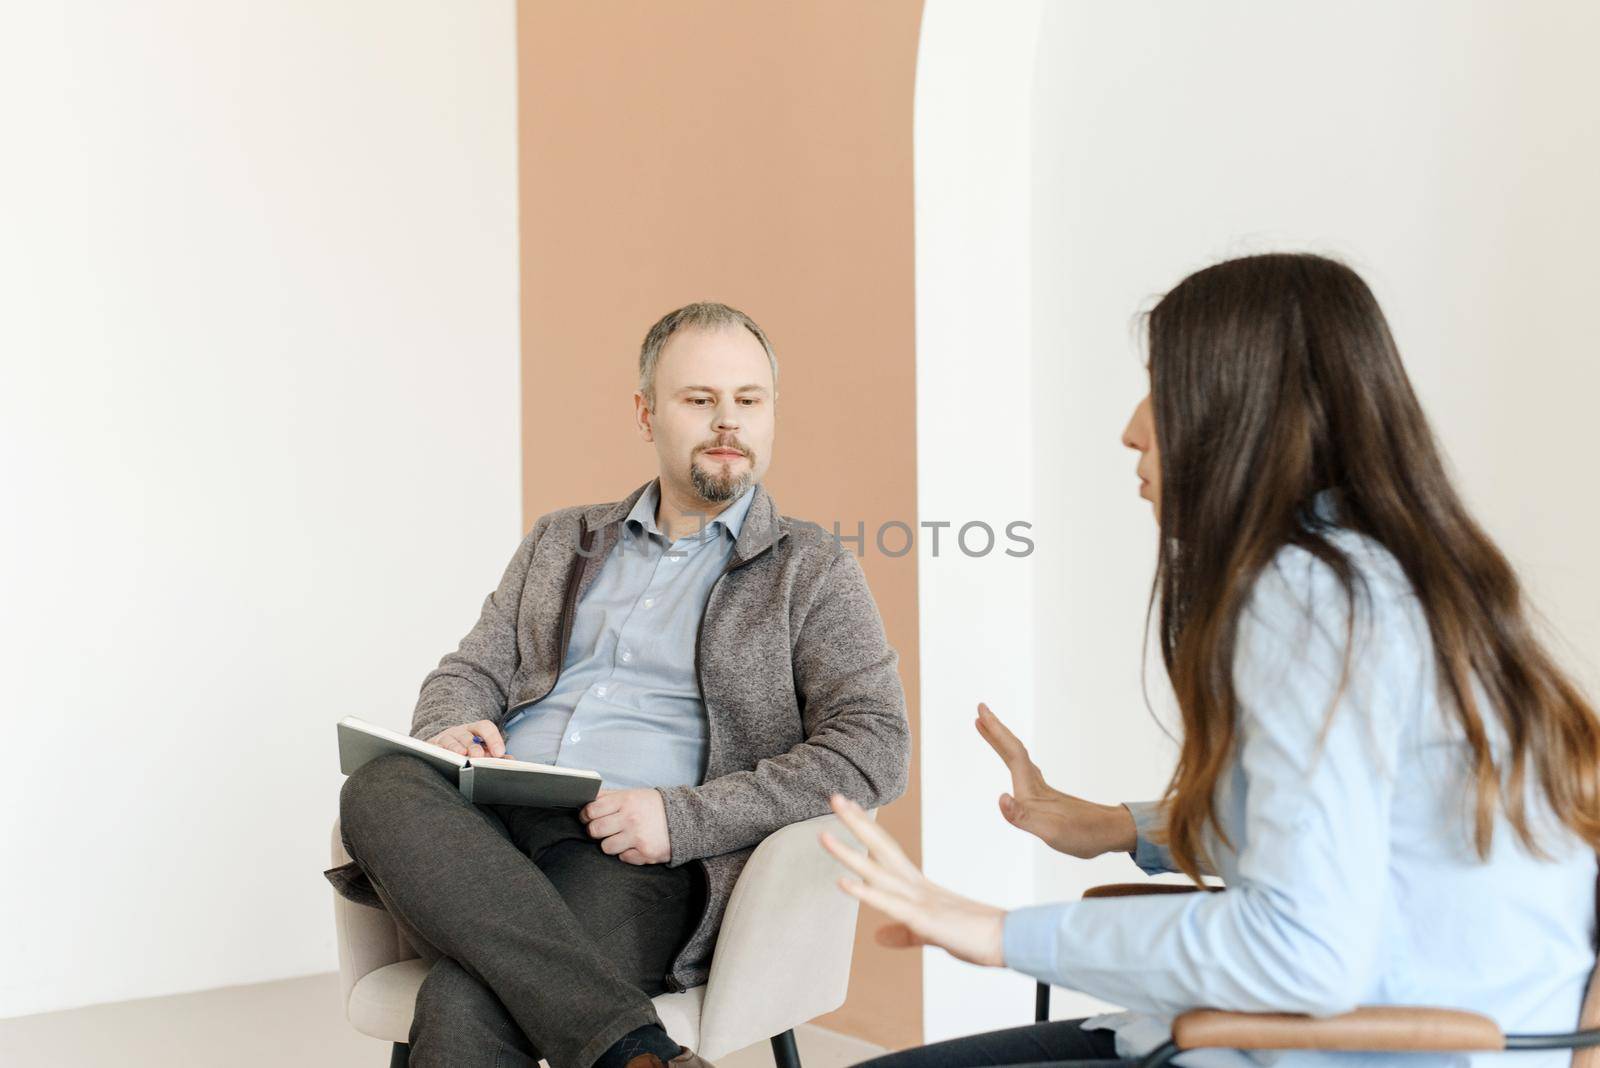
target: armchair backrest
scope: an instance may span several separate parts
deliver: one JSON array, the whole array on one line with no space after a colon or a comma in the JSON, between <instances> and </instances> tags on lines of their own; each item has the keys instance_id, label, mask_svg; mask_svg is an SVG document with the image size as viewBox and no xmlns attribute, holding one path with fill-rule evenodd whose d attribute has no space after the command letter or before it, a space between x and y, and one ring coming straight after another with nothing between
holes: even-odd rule
<instances>
[{"instance_id":1,"label":"armchair backrest","mask_svg":"<svg viewBox=\"0 0 1600 1068\"><path fill-rule=\"evenodd\" d=\"M827 814L782 827L760 842L738 879L722 922L702 1009L701 1051L710 1058L788 1029L794 1020L807 1020L838 1008L846 998L859 903L834 885L843 869L817 842L817 834L824 829L850 845L859 845L834 814Z\"/></svg>"}]
</instances>

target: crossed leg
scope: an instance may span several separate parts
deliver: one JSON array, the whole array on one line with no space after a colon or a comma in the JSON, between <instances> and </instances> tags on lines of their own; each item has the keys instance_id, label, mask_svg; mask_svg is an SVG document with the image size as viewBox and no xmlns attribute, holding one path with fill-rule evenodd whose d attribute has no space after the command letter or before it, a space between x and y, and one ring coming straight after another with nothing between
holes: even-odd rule
<instances>
[{"instance_id":1,"label":"crossed leg","mask_svg":"<svg viewBox=\"0 0 1600 1068\"><path fill-rule=\"evenodd\" d=\"M541 1054L555 1068L587 1068L616 1041L637 1027L660 1023L646 991L657 990L684 931L692 900L692 878L686 869L625 865L599 851L570 812L472 805L442 774L418 758L395 753L363 766L348 778L341 793L341 823L345 845L424 958L433 962L414 1014L412 1059L417 1068L456 1064L517 1064ZM507 1041L514 1029L523 1041Z\"/></svg>"}]
</instances>

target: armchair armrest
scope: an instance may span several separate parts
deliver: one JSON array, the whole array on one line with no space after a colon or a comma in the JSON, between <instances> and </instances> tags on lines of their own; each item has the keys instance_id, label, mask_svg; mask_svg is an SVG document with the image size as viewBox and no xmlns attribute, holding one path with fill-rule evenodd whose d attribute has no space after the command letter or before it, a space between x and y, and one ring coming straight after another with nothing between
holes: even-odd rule
<instances>
[{"instance_id":1,"label":"armchair armrest","mask_svg":"<svg viewBox=\"0 0 1600 1068\"><path fill-rule=\"evenodd\" d=\"M1218 886L1209 886L1202 887L1191 884L1151 883L1118 883L1091 887L1083 893L1083 899L1190 893L1202 891L1219 892L1225 888Z\"/></svg>"},{"instance_id":2,"label":"armchair armrest","mask_svg":"<svg viewBox=\"0 0 1600 1068\"><path fill-rule=\"evenodd\" d=\"M342 1002L348 1015L351 992L359 980L377 969L415 957L415 953L402 936L392 917L385 911L352 902L334 892L335 929L340 973ZM331 837L331 857L335 867L350 862L351 858L343 847L339 821L334 820Z\"/></svg>"},{"instance_id":3,"label":"armchair armrest","mask_svg":"<svg viewBox=\"0 0 1600 1068\"><path fill-rule=\"evenodd\" d=\"M760 842L737 881L722 921L702 1008L700 1051L729 1051L770 1037L841 1006L847 991L858 908L856 899L837 889L840 867L817 843L817 834L825 829L846 843L858 843L831 813L781 828Z\"/></svg>"},{"instance_id":4,"label":"armchair armrest","mask_svg":"<svg viewBox=\"0 0 1600 1068\"><path fill-rule=\"evenodd\" d=\"M1562 1033L1504 1034L1492 1019L1477 1013L1459 1010L1403 1006L1365 1006L1337 1016L1320 1018L1294 1014L1243 1013L1206 1009L1194 1009L1174 1019L1171 1040L1144 1057L1140 1068L1160 1068L1181 1051L1205 1048L1279 1050L1302 1049L1373 1052L1458 1052L1572 1049L1576 1068L1593 1064L1595 1051L1600 1048L1600 1027Z\"/></svg>"},{"instance_id":5,"label":"armchair armrest","mask_svg":"<svg viewBox=\"0 0 1600 1068\"><path fill-rule=\"evenodd\" d=\"M1331 1017L1311 1017L1293 1014L1224 1012L1210 1009L1192 1010L1176 1018L1171 1034L1179 1050L1214 1048L1278 1050L1311 1049L1337 1051L1434 1052L1495 1051L1506 1049L1506 1038L1492 1019L1477 1013L1446 1009L1392 1006L1369 1006Z\"/></svg>"}]
</instances>

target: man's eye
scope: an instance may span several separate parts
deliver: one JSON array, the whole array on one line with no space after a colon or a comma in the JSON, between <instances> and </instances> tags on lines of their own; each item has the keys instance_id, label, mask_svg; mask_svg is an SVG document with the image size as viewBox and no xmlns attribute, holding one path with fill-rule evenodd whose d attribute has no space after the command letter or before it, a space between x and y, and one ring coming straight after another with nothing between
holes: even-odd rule
<instances>
[{"instance_id":1,"label":"man's eye","mask_svg":"<svg viewBox=\"0 0 1600 1068\"><path fill-rule=\"evenodd\" d=\"M754 406L760 403L759 398L748 397L740 399L740 403L750 406Z\"/></svg>"},{"instance_id":2,"label":"man's eye","mask_svg":"<svg viewBox=\"0 0 1600 1068\"><path fill-rule=\"evenodd\" d=\"M710 399L703 397L693 397L688 399L691 404L698 406L703 406L706 404L710 403Z\"/></svg>"}]
</instances>

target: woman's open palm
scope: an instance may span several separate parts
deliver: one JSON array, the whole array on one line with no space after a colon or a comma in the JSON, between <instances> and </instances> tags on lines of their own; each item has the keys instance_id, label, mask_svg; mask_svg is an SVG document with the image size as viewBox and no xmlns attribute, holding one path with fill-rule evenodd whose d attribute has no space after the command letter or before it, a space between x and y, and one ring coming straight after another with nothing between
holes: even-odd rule
<instances>
[{"instance_id":1,"label":"woman's open palm","mask_svg":"<svg viewBox=\"0 0 1600 1068\"><path fill-rule=\"evenodd\" d=\"M1102 806L1064 793L1049 786L1023 744L984 703L978 703L977 731L1004 761L1012 778L1012 791L999 796L1000 812L1007 822L1035 836L1055 850L1086 860L1112 850L1134 848L1135 832L1131 815L1121 806Z\"/></svg>"},{"instance_id":2,"label":"woman's open palm","mask_svg":"<svg viewBox=\"0 0 1600 1068\"><path fill-rule=\"evenodd\" d=\"M894 839L854 803L836 794L830 804L842 823L867 850L863 852L852 848L825 830L818 835L823 847L861 880L840 879L839 888L889 916L892 922L876 931L876 942L894 948L911 948L927 945L936 946L969 963L995 967L1002 966L1005 910L960 896L928 880L909 859Z\"/></svg>"}]
</instances>

